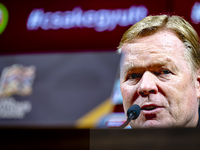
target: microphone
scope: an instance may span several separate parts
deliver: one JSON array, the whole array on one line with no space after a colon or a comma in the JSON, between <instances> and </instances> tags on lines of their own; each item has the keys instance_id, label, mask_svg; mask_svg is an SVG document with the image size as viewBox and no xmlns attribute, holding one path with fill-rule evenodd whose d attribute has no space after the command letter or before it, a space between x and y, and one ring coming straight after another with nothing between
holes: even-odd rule
<instances>
[{"instance_id":1,"label":"microphone","mask_svg":"<svg viewBox=\"0 0 200 150\"><path fill-rule=\"evenodd\" d=\"M135 104L133 105L128 109L127 114L127 119L125 123L118 127L116 128L122 129L127 126L130 121L133 120L137 119L140 113L141 109L139 105Z\"/></svg>"}]
</instances>

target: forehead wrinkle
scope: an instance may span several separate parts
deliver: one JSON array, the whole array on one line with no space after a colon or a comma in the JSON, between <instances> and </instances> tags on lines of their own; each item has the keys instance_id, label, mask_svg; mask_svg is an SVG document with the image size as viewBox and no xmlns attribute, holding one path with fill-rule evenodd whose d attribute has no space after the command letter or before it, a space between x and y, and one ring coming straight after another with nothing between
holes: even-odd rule
<instances>
[{"instance_id":1,"label":"forehead wrinkle","mask_svg":"<svg viewBox=\"0 0 200 150\"><path fill-rule=\"evenodd\" d=\"M177 70L178 69L174 62L173 62L171 58L167 57L165 58L155 59L154 61L148 64L149 63L144 60L141 62L137 64L134 64L134 62L130 63L132 62L127 62L123 65L122 70L124 72L138 70L138 71L141 70L151 70L151 68L159 68L163 66L168 66L170 64L172 65L173 69Z\"/></svg>"},{"instance_id":2,"label":"forehead wrinkle","mask_svg":"<svg viewBox=\"0 0 200 150\"><path fill-rule=\"evenodd\" d=\"M169 44L163 43L152 44L150 43L131 43L124 45L122 48L122 54L123 58L122 60L126 60L124 64L121 60L121 62L121 63L123 67L121 71L134 70L134 68L137 69L145 69L155 66L161 66L172 64L172 67L176 70L178 70L177 66L175 65L176 63L170 58L171 54L173 57L172 53L176 48L176 46L168 43ZM184 54L182 53L176 53L176 56L179 57L184 57Z\"/></svg>"},{"instance_id":3,"label":"forehead wrinkle","mask_svg":"<svg viewBox=\"0 0 200 150\"><path fill-rule=\"evenodd\" d=\"M137 54L143 54L144 52L147 53L147 52L150 53L156 53L162 49L163 52L166 53L171 53L173 51L174 47L173 45L164 43L165 44L156 43L158 44L144 43L131 43L123 45L122 50L123 53L128 53L136 55Z\"/></svg>"}]
</instances>

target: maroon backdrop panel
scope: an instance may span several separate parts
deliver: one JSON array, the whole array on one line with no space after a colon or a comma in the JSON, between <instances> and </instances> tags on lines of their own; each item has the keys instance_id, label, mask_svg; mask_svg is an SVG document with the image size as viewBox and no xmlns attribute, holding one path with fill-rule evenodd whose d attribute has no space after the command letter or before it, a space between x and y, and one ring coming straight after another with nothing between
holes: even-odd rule
<instances>
[{"instance_id":1,"label":"maroon backdrop panel","mask_svg":"<svg viewBox=\"0 0 200 150\"><path fill-rule=\"evenodd\" d=\"M200 1L198 0L191 0L187 1L175 0L174 3L174 12L179 15L184 17L185 19L191 23L191 24L195 29L198 33L200 36Z\"/></svg>"},{"instance_id":2,"label":"maroon backdrop panel","mask_svg":"<svg viewBox=\"0 0 200 150\"><path fill-rule=\"evenodd\" d=\"M53 52L72 51L99 50L104 51L115 50L121 38L123 33L127 30L130 25L124 26L117 25L116 28L110 31L106 30L100 32L96 31L94 27L87 28L85 27L75 27L68 29L59 28L55 30L51 29L46 30L39 28L36 30L27 30L27 21L31 12L35 9L41 9L46 15L48 11L49 12L54 13L59 11L64 12L68 11L72 13L73 9L77 7L82 10L83 13L88 11L99 12L104 10L108 11L119 10L118 12L123 10L127 10L129 11L131 7L142 7L146 8L148 12L147 14L157 14L161 12L167 12L171 10L171 1L163 0L133 0L125 0L121 1L115 0L94 0L96 1L88 0L47 0L49 1L43 0L39 1L31 0L27 1L23 0L2 0L1 3L7 8L9 15L8 25L4 31L0 36L0 54L9 53L18 53L41 52ZM145 11L136 11L137 9L133 8L135 11L132 16L134 17L144 12ZM94 19L101 19L98 15ZM134 19L133 23L139 19ZM103 17L109 17L108 15ZM83 22L83 16L82 19Z\"/></svg>"}]
</instances>

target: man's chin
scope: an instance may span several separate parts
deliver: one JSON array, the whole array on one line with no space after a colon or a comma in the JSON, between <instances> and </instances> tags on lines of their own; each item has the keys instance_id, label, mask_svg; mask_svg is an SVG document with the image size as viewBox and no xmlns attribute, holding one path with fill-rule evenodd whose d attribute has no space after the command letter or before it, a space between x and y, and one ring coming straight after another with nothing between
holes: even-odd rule
<instances>
[{"instance_id":1,"label":"man's chin","mask_svg":"<svg viewBox=\"0 0 200 150\"><path fill-rule=\"evenodd\" d=\"M170 127L170 125L166 123L157 121L158 120L148 120L142 123L141 122L138 124L135 122L131 122L130 125L132 128L165 128Z\"/></svg>"}]
</instances>

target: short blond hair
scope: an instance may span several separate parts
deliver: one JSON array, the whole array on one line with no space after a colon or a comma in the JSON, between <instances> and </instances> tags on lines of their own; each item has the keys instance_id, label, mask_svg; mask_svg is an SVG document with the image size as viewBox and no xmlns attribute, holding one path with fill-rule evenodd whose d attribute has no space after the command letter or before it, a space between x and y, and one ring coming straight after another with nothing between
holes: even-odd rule
<instances>
[{"instance_id":1,"label":"short blond hair","mask_svg":"<svg viewBox=\"0 0 200 150\"><path fill-rule=\"evenodd\" d=\"M200 69L200 49L199 38L197 33L191 25L184 19L182 17L173 15L174 16L164 15L157 15L155 16L148 16L132 26L124 33L122 38L118 47L118 52L121 53L121 49L124 44L126 44L134 42L134 39L151 35L161 30L169 30L175 33L180 40L182 41L185 46L186 50L186 53L188 57L188 60L190 63L193 71L196 70Z\"/></svg>"}]
</instances>

